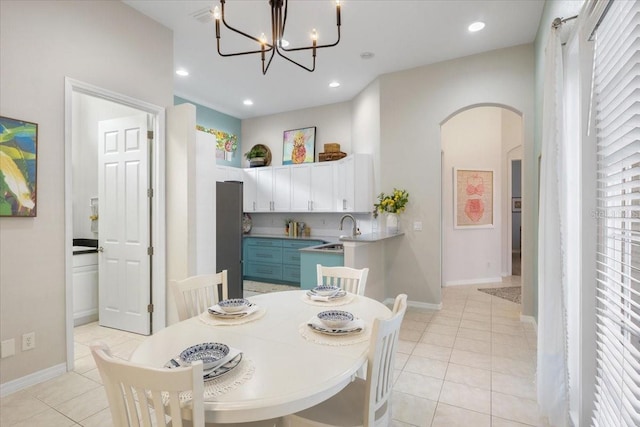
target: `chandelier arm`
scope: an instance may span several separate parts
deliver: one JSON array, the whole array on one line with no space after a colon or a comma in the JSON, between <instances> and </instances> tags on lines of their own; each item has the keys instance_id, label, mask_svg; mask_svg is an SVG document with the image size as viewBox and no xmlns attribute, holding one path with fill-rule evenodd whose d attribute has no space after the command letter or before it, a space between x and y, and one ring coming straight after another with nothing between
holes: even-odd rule
<instances>
[{"instance_id":1,"label":"chandelier arm","mask_svg":"<svg viewBox=\"0 0 640 427\"><path fill-rule=\"evenodd\" d=\"M225 1L221 0L221 19L224 26L228 29L237 33L258 43L262 45L263 44L261 40L251 35L233 27L228 24L225 19ZM259 53L263 50L258 50L256 51L249 51L241 53L235 54L228 54L224 55L218 51L223 56L233 56L254 53ZM269 51L274 47L268 43L263 43L270 48L264 51Z\"/></svg>"},{"instance_id":2,"label":"chandelier arm","mask_svg":"<svg viewBox=\"0 0 640 427\"><path fill-rule=\"evenodd\" d=\"M287 20L288 10L288 0L285 0L284 11L284 16L282 19L282 24L280 30L280 38L283 38L284 36L285 29Z\"/></svg>"},{"instance_id":3,"label":"chandelier arm","mask_svg":"<svg viewBox=\"0 0 640 427\"><path fill-rule=\"evenodd\" d=\"M217 48L218 52L220 56L227 57L239 56L253 54L261 53L264 51L263 50L259 50L249 51L234 53L224 53L220 51L220 46L219 41L218 39ZM273 46L269 45L270 47L267 49L265 49L264 52L268 52L273 50Z\"/></svg>"},{"instance_id":4,"label":"chandelier arm","mask_svg":"<svg viewBox=\"0 0 640 427\"><path fill-rule=\"evenodd\" d=\"M279 49L281 49L286 52L289 52L305 50L310 50L314 49L314 46L299 47L293 48L286 48L281 46ZM340 41L340 28L338 28L338 40L331 44L328 44L315 46L315 49L325 48L329 47L333 47L337 45Z\"/></svg>"},{"instance_id":5,"label":"chandelier arm","mask_svg":"<svg viewBox=\"0 0 640 427\"><path fill-rule=\"evenodd\" d=\"M312 73L315 69L315 66L316 58L314 54L313 58L313 66L314 67L310 68L290 58L283 54L277 46L276 45L275 52L277 52L279 56L304 69Z\"/></svg>"},{"instance_id":6,"label":"chandelier arm","mask_svg":"<svg viewBox=\"0 0 640 427\"><path fill-rule=\"evenodd\" d=\"M270 57L267 63L266 67L265 68L264 61L264 60L262 61L263 75L266 75L267 72L275 55L276 49L273 49Z\"/></svg>"}]
</instances>

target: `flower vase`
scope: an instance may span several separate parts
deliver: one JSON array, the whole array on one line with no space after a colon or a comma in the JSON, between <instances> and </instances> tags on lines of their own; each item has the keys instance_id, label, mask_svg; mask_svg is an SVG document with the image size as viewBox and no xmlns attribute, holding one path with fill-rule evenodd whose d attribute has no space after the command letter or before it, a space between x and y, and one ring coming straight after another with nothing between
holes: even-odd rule
<instances>
[{"instance_id":1,"label":"flower vase","mask_svg":"<svg viewBox=\"0 0 640 427\"><path fill-rule=\"evenodd\" d=\"M398 214L394 213L387 213L386 216L386 232L389 234L397 234L399 231L399 219Z\"/></svg>"}]
</instances>

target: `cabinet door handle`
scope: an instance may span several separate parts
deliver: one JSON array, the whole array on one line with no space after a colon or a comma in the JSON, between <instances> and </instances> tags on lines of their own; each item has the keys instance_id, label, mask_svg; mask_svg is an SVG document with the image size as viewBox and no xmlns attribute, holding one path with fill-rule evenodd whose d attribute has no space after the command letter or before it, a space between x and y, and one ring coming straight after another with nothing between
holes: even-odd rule
<instances>
[{"instance_id":1,"label":"cabinet door handle","mask_svg":"<svg viewBox=\"0 0 640 427\"><path fill-rule=\"evenodd\" d=\"M256 209L256 203L257 202L253 201L253 211L257 210Z\"/></svg>"},{"instance_id":2,"label":"cabinet door handle","mask_svg":"<svg viewBox=\"0 0 640 427\"><path fill-rule=\"evenodd\" d=\"M346 199L343 199L343 210L346 211L347 209Z\"/></svg>"},{"instance_id":3,"label":"cabinet door handle","mask_svg":"<svg viewBox=\"0 0 640 427\"><path fill-rule=\"evenodd\" d=\"M97 248L97 251L101 253L104 252L104 248L101 246Z\"/></svg>"}]
</instances>

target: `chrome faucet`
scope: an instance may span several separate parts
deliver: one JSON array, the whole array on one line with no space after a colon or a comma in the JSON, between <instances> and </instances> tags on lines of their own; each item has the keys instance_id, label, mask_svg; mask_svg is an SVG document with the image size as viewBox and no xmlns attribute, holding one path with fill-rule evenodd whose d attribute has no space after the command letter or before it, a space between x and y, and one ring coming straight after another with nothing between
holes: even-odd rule
<instances>
[{"instance_id":1,"label":"chrome faucet","mask_svg":"<svg viewBox=\"0 0 640 427\"><path fill-rule=\"evenodd\" d=\"M346 218L350 218L351 219L353 224L351 236L355 236L361 234L359 230L357 229L356 222L355 218L350 214L346 214L341 217L340 222L339 230L343 230L343 223Z\"/></svg>"}]
</instances>

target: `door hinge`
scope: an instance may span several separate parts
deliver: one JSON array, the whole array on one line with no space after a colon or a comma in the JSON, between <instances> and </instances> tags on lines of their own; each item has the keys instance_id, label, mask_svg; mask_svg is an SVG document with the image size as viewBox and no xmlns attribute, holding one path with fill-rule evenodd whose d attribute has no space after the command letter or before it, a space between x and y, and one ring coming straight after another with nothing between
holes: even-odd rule
<instances>
[{"instance_id":1,"label":"door hinge","mask_svg":"<svg viewBox=\"0 0 640 427\"><path fill-rule=\"evenodd\" d=\"M154 255L154 251L153 247L148 247L148 251L147 252L149 256Z\"/></svg>"},{"instance_id":2,"label":"door hinge","mask_svg":"<svg viewBox=\"0 0 640 427\"><path fill-rule=\"evenodd\" d=\"M150 130L148 130L147 133L147 138L148 140L152 140L154 136L154 131Z\"/></svg>"},{"instance_id":3,"label":"door hinge","mask_svg":"<svg viewBox=\"0 0 640 427\"><path fill-rule=\"evenodd\" d=\"M152 304L148 304L147 309L147 310L149 313L153 313L154 311L154 305Z\"/></svg>"},{"instance_id":4,"label":"door hinge","mask_svg":"<svg viewBox=\"0 0 640 427\"><path fill-rule=\"evenodd\" d=\"M154 192L152 188L149 188L147 191L147 196L150 198L152 198L154 194Z\"/></svg>"}]
</instances>

